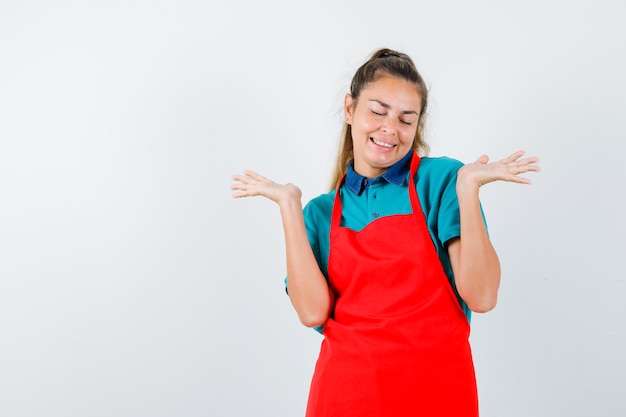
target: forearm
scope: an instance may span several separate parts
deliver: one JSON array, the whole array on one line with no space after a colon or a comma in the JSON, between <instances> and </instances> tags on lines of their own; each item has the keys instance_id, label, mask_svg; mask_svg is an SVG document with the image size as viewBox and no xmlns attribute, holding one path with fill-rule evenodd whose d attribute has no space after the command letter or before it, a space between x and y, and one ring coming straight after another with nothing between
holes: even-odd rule
<instances>
[{"instance_id":1,"label":"forearm","mask_svg":"<svg viewBox=\"0 0 626 417\"><path fill-rule=\"evenodd\" d=\"M334 302L334 298L327 282L318 265L307 238L300 200L294 200L280 204L285 237L288 284L288 294L301 322L309 328L323 324L329 316Z\"/></svg>"},{"instance_id":2,"label":"forearm","mask_svg":"<svg viewBox=\"0 0 626 417\"><path fill-rule=\"evenodd\" d=\"M470 309L477 312L485 312L495 308L500 281L500 262L488 236L480 208L478 192L478 186L471 186L457 185L457 193L459 202L460 218L460 239L458 243L458 253L456 262L455 281L459 294L465 301Z\"/></svg>"}]
</instances>

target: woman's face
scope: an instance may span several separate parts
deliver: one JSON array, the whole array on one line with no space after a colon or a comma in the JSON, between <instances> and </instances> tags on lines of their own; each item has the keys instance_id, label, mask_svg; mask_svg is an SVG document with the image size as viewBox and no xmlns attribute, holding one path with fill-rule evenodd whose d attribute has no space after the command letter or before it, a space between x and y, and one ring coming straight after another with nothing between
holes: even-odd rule
<instances>
[{"instance_id":1,"label":"woman's face","mask_svg":"<svg viewBox=\"0 0 626 417\"><path fill-rule=\"evenodd\" d=\"M411 149L416 133L421 105L421 100L417 86L401 78L385 75L363 89L356 103L350 94L346 95L344 106L346 121L351 127L354 155L354 170L361 175L371 178L377 177L383 173L392 165L406 155Z\"/></svg>"}]
</instances>

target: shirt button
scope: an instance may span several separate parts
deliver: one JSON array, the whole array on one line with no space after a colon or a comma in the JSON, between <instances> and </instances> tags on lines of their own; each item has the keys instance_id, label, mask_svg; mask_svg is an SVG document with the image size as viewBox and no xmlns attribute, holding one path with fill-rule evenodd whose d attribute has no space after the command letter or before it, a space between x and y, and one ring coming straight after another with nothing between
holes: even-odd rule
<instances>
[{"instance_id":1,"label":"shirt button","mask_svg":"<svg viewBox=\"0 0 626 417\"><path fill-rule=\"evenodd\" d=\"M372 216L376 218L379 217L379 212L374 212L373 211Z\"/></svg>"}]
</instances>

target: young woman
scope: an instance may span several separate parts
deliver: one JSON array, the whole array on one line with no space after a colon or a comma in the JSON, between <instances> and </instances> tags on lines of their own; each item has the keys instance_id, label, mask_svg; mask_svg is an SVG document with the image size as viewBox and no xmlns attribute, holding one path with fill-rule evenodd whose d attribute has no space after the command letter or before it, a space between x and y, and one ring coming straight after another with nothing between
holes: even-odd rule
<instances>
[{"instance_id":1,"label":"young woman","mask_svg":"<svg viewBox=\"0 0 626 417\"><path fill-rule=\"evenodd\" d=\"M519 175L539 169L537 157L524 157L522 150L493 163L485 154L469 165L447 157L431 158L423 156L429 150L422 136L429 92L409 55L388 49L380 49L356 71L344 103L345 125L331 191L310 201L303 210L300 189L294 185L276 183L250 170L233 177L234 197L264 196L279 204L285 236L289 297L303 325L317 328L324 336L309 395L306 417L387 416L478 416L477 390L469 340L470 311L487 312L495 307L500 279L500 265L487 233L479 199L479 187L494 181L531 183Z\"/></svg>"}]
</instances>

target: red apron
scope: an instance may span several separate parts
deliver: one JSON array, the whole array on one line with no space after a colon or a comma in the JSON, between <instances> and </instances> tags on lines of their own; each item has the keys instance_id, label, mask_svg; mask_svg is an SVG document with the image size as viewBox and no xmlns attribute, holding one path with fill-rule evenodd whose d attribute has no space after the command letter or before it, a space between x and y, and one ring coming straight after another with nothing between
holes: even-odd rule
<instances>
[{"instance_id":1,"label":"red apron","mask_svg":"<svg viewBox=\"0 0 626 417\"><path fill-rule=\"evenodd\" d=\"M342 207L338 186L334 204L330 231L329 282L336 295L334 312L325 324L323 342L312 380L306 417L415 417L478 417L477 389L469 341L469 325L444 271L430 236L417 195L414 179L420 160L415 153L411 162L409 193L413 213L381 217L372 222L359 232L340 226Z\"/></svg>"}]
</instances>

